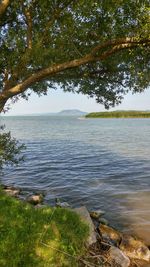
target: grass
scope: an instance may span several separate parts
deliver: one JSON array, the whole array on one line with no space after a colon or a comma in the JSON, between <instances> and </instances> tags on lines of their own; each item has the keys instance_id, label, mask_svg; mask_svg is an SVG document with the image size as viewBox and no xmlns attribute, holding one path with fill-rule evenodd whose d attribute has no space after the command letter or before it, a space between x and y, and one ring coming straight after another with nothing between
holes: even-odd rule
<instances>
[{"instance_id":1,"label":"grass","mask_svg":"<svg viewBox=\"0 0 150 267\"><path fill-rule=\"evenodd\" d=\"M58 251L61 250L73 256L78 257L84 253L84 243L88 235L88 226L81 222L79 216L71 210L58 208L51 208L47 207L40 209L36 209L29 204L20 201L14 198L7 196L0 188L0 267L48 267L46 266L54 267L67 267L71 266L75 267L78 266L78 261ZM46 244L46 246L42 244Z\"/></svg>"},{"instance_id":2,"label":"grass","mask_svg":"<svg viewBox=\"0 0 150 267\"><path fill-rule=\"evenodd\" d=\"M108 112L96 112L90 113L85 116L87 118L150 118L150 112L144 111L114 111L110 112L106 111Z\"/></svg>"}]
</instances>

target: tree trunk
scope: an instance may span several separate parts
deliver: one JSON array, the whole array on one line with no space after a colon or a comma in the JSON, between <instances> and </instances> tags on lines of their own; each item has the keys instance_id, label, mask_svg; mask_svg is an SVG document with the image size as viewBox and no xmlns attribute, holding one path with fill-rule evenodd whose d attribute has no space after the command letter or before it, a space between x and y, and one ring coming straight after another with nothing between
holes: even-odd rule
<instances>
[{"instance_id":1,"label":"tree trunk","mask_svg":"<svg viewBox=\"0 0 150 267\"><path fill-rule=\"evenodd\" d=\"M2 112L7 101L8 100L1 97L0 98L0 114Z\"/></svg>"},{"instance_id":2,"label":"tree trunk","mask_svg":"<svg viewBox=\"0 0 150 267\"><path fill-rule=\"evenodd\" d=\"M10 3L10 0L2 0L0 4L0 17L3 16L3 15L5 12L7 8Z\"/></svg>"}]
</instances>

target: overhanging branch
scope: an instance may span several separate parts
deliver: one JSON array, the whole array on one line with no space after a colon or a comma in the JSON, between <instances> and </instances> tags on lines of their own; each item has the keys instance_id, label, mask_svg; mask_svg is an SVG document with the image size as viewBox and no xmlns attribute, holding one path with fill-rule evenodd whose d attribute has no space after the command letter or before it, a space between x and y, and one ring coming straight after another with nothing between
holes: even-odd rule
<instances>
[{"instance_id":1,"label":"overhanging branch","mask_svg":"<svg viewBox=\"0 0 150 267\"><path fill-rule=\"evenodd\" d=\"M106 42L101 45L98 45L92 49L91 54L94 55L95 55L100 51L104 49L106 49L113 46L125 45L132 44L130 45L136 44L134 45L146 44L150 44L150 39L144 39L140 40L137 38L132 37L134 38L125 37L127 38L120 38L116 40L111 40Z\"/></svg>"},{"instance_id":2,"label":"overhanging branch","mask_svg":"<svg viewBox=\"0 0 150 267\"><path fill-rule=\"evenodd\" d=\"M36 72L26 79L12 88L0 94L0 100L3 99L3 103L6 99L6 101L10 98L24 92L24 91L30 87L34 84L43 80L49 77L51 77L58 73L60 73L68 69L75 68L88 63L101 61L104 60L112 55L121 51L121 50L130 49L137 47L140 45L146 46L150 46L150 39L137 41L137 40L125 38L126 39L123 39L121 44L121 39L116 40L104 43L103 45L99 46L100 47L110 47L109 49L97 56L93 53L94 49L95 51L97 50L98 51L96 46L89 54L88 54L78 59L75 59L71 61L55 65L49 67Z\"/></svg>"}]
</instances>

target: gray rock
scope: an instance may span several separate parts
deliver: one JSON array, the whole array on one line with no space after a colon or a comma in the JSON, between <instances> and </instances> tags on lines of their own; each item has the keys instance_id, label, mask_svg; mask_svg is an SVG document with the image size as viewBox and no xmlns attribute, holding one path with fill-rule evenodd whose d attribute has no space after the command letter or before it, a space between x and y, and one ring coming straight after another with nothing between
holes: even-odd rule
<instances>
[{"instance_id":1,"label":"gray rock","mask_svg":"<svg viewBox=\"0 0 150 267\"><path fill-rule=\"evenodd\" d=\"M122 240L120 245L120 249L129 257L133 259L137 259L144 260L150 262L150 251L146 245L141 241L136 239L131 236L125 235L123 235Z\"/></svg>"},{"instance_id":2,"label":"gray rock","mask_svg":"<svg viewBox=\"0 0 150 267\"><path fill-rule=\"evenodd\" d=\"M68 208L71 206L66 202L61 202L57 197L56 200L56 206L59 207L64 208Z\"/></svg>"},{"instance_id":3,"label":"gray rock","mask_svg":"<svg viewBox=\"0 0 150 267\"><path fill-rule=\"evenodd\" d=\"M119 248L112 246L111 246L109 250L109 263L110 263L112 267L129 267L130 265L130 260Z\"/></svg>"},{"instance_id":4,"label":"gray rock","mask_svg":"<svg viewBox=\"0 0 150 267\"><path fill-rule=\"evenodd\" d=\"M99 224L100 223L104 225L108 225L109 224L107 220L105 218L101 218L100 216L99 220Z\"/></svg>"},{"instance_id":5,"label":"gray rock","mask_svg":"<svg viewBox=\"0 0 150 267\"><path fill-rule=\"evenodd\" d=\"M75 208L74 210L81 218L89 227L89 236L87 241L87 245L89 246L95 243L96 243L97 239L96 238L96 233L94 227L94 225L92 221L89 213L86 207L84 206L83 206L79 208Z\"/></svg>"}]
</instances>

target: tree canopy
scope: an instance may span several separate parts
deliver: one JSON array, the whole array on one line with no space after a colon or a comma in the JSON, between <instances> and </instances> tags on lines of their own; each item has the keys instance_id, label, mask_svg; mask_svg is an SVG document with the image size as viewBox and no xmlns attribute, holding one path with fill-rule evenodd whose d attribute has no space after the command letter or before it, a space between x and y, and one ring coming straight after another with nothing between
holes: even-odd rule
<instances>
[{"instance_id":1,"label":"tree canopy","mask_svg":"<svg viewBox=\"0 0 150 267\"><path fill-rule=\"evenodd\" d=\"M20 153L25 147L24 145L20 145L18 141L14 138L12 138L10 132L4 132L4 127L2 126L0 126L0 172L4 165L17 165L22 159L23 161L23 156L20 155Z\"/></svg>"},{"instance_id":2,"label":"tree canopy","mask_svg":"<svg viewBox=\"0 0 150 267\"><path fill-rule=\"evenodd\" d=\"M32 91L40 95L46 94L48 89L55 89L58 85L65 91L80 92L91 97L95 97L97 102L104 104L106 108L120 103L123 95L130 90L133 92L140 92L149 87L150 81L150 5L149 0L138 0L134 1L122 0L106 0L104 1L94 0L19 0L0 0L0 112L4 109L8 100L16 101L21 97L28 98Z\"/></svg>"}]
</instances>

